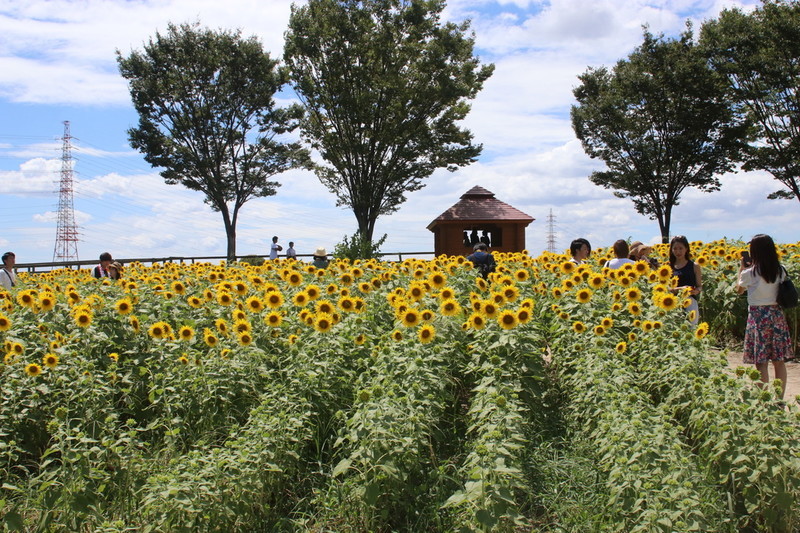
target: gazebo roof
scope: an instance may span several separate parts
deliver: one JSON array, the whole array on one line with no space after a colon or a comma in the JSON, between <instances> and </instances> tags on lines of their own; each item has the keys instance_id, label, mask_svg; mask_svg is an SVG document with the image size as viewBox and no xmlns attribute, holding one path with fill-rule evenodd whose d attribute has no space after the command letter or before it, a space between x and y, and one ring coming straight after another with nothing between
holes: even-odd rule
<instances>
[{"instance_id":1,"label":"gazebo roof","mask_svg":"<svg viewBox=\"0 0 800 533\"><path fill-rule=\"evenodd\" d=\"M492 221L523 222L527 225L534 220L534 218L515 208L497 199L493 193L479 186L475 186L461 196L459 201L431 222L427 227L431 232L436 225L445 222L488 222Z\"/></svg>"}]
</instances>

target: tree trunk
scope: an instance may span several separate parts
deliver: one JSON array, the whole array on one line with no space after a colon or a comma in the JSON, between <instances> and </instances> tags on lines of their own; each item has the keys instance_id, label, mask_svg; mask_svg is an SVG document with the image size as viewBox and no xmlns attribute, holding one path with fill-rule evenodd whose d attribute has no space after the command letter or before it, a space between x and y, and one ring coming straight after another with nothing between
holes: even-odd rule
<instances>
[{"instance_id":1,"label":"tree trunk","mask_svg":"<svg viewBox=\"0 0 800 533\"><path fill-rule=\"evenodd\" d=\"M237 210L235 207L233 217L232 219L226 205L223 204L220 209L223 218L227 240L227 251L226 253L228 262L233 262L236 258L236 220Z\"/></svg>"},{"instance_id":2,"label":"tree trunk","mask_svg":"<svg viewBox=\"0 0 800 533\"><path fill-rule=\"evenodd\" d=\"M670 216L671 214L668 208L664 214L658 213L657 218L660 230L662 241L662 243L666 244L669 242L670 226Z\"/></svg>"}]
</instances>

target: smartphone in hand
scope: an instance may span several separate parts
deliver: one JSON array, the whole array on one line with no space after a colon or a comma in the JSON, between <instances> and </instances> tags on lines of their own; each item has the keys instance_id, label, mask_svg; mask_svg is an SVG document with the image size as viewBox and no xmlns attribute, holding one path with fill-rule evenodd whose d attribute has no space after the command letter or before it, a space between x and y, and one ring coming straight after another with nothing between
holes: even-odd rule
<instances>
[{"instance_id":1,"label":"smartphone in hand","mask_svg":"<svg viewBox=\"0 0 800 533\"><path fill-rule=\"evenodd\" d=\"M749 253L749 251L743 251L741 252L742 264L744 267L748 267L752 265L752 259Z\"/></svg>"}]
</instances>

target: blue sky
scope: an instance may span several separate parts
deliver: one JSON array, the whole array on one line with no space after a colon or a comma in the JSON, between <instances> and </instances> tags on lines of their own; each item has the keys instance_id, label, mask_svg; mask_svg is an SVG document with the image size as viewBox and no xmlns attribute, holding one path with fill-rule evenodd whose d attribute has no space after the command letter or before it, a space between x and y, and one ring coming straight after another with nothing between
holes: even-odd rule
<instances>
[{"instance_id":1,"label":"blue sky","mask_svg":"<svg viewBox=\"0 0 800 533\"><path fill-rule=\"evenodd\" d=\"M241 29L245 36L257 35L274 57L281 55L291 2L267 0L160 0L116 1L0 0L0 249L16 251L18 263L52 260L55 241L63 121L70 121L75 161L75 212L81 235L79 258L92 260L105 250L120 258L210 255L224 255L225 235L221 217L205 205L201 194L167 184L128 144L126 130L137 122L125 82L118 74L114 50L127 54L169 24L196 21L212 28ZM465 122L485 148L479 162L453 173L438 171L393 215L379 219L376 234L388 233L384 252L432 252L433 236L425 227L475 184L537 219L527 229L527 247L535 254L547 247L548 213L554 213L557 246L563 250L575 236L585 236L596 246L608 245L619 237L658 242L658 224L636 213L630 202L590 183L587 176L602 165L586 156L571 129L568 115L578 75L590 66L612 66L640 43L643 23L654 31L676 36L690 17L697 27L727 6L753 7L754 2L672 0L623 2L558 0L550 2L461 0L449 3L444 17L455 22L470 18L482 61L495 63L497 69L473 103L473 110ZM241 211L237 242L238 253L266 253L271 235L278 235L283 243L294 240L299 253L311 253L318 245L330 249L357 228L354 217L307 171L293 171L275 177L282 184L276 196L251 200ZM800 212L797 201L768 201L765 196L779 185L765 173L741 173L722 176L722 190L710 195L687 189L673 215L672 233L702 240L747 237L763 231L783 242L797 242Z\"/></svg>"}]
</instances>

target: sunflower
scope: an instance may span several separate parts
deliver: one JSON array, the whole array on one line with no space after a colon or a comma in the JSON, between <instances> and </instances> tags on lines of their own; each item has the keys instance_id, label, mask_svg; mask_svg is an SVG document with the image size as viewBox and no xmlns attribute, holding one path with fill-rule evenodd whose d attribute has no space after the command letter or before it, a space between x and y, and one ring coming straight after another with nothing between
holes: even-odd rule
<instances>
[{"instance_id":1,"label":"sunflower","mask_svg":"<svg viewBox=\"0 0 800 533\"><path fill-rule=\"evenodd\" d=\"M434 312L428 309L425 309L420 311L420 317L422 321L423 322L427 323L433 321L433 320L436 316Z\"/></svg>"},{"instance_id":2,"label":"sunflower","mask_svg":"<svg viewBox=\"0 0 800 533\"><path fill-rule=\"evenodd\" d=\"M281 307L284 303L284 299L283 294L276 290L268 291L266 298L265 297L266 304L269 308L274 309Z\"/></svg>"},{"instance_id":3,"label":"sunflower","mask_svg":"<svg viewBox=\"0 0 800 533\"><path fill-rule=\"evenodd\" d=\"M183 365L188 365L189 361L189 360L185 355L181 355L183 356L178 357L177 362Z\"/></svg>"},{"instance_id":4,"label":"sunflower","mask_svg":"<svg viewBox=\"0 0 800 533\"><path fill-rule=\"evenodd\" d=\"M572 328L574 332L578 333L582 333L588 330L586 326L583 322L577 321L573 323Z\"/></svg>"},{"instance_id":5,"label":"sunflower","mask_svg":"<svg viewBox=\"0 0 800 533\"><path fill-rule=\"evenodd\" d=\"M296 343L297 342L299 338L298 335L292 334L288 336L287 340L288 344L292 345Z\"/></svg>"},{"instance_id":6,"label":"sunflower","mask_svg":"<svg viewBox=\"0 0 800 533\"><path fill-rule=\"evenodd\" d=\"M248 287L245 283L241 281L236 281L238 282L233 283L232 287L234 291L237 295L242 296L248 292Z\"/></svg>"},{"instance_id":7,"label":"sunflower","mask_svg":"<svg viewBox=\"0 0 800 533\"><path fill-rule=\"evenodd\" d=\"M55 296L51 293L42 293L39 297L39 306L41 310L45 312L50 311L55 307L56 301Z\"/></svg>"},{"instance_id":8,"label":"sunflower","mask_svg":"<svg viewBox=\"0 0 800 533\"><path fill-rule=\"evenodd\" d=\"M475 279L475 283L477 287L480 291L484 291L487 289L488 285L486 281L486 280L481 277L478 277Z\"/></svg>"},{"instance_id":9,"label":"sunflower","mask_svg":"<svg viewBox=\"0 0 800 533\"><path fill-rule=\"evenodd\" d=\"M668 265L662 265L655 273L657 278L662 282L666 282L670 280L672 276L672 268Z\"/></svg>"},{"instance_id":10,"label":"sunflower","mask_svg":"<svg viewBox=\"0 0 800 533\"><path fill-rule=\"evenodd\" d=\"M403 333L396 329L392 331L391 336L393 340L398 342L402 340L403 338Z\"/></svg>"},{"instance_id":11,"label":"sunflower","mask_svg":"<svg viewBox=\"0 0 800 533\"><path fill-rule=\"evenodd\" d=\"M164 322L155 322L148 330L148 334L153 338L158 339L162 339L168 336L167 330L166 326L168 325Z\"/></svg>"},{"instance_id":12,"label":"sunflower","mask_svg":"<svg viewBox=\"0 0 800 533\"><path fill-rule=\"evenodd\" d=\"M0 314L0 331L5 331L9 330L11 326L11 322L9 318L5 315L4 314Z\"/></svg>"},{"instance_id":13,"label":"sunflower","mask_svg":"<svg viewBox=\"0 0 800 533\"><path fill-rule=\"evenodd\" d=\"M31 363L25 366L25 373L31 377L35 377L42 373L42 368L39 364L35 363Z\"/></svg>"},{"instance_id":14,"label":"sunflower","mask_svg":"<svg viewBox=\"0 0 800 533\"><path fill-rule=\"evenodd\" d=\"M590 301L593 295L592 290L587 288L583 288L576 292L576 300L581 303L586 303Z\"/></svg>"},{"instance_id":15,"label":"sunflower","mask_svg":"<svg viewBox=\"0 0 800 533\"><path fill-rule=\"evenodd\" d=\"M248 332L242 332L237 334L237 339L240 345L245 346L249 346L253 341L253 337L249 330Z\"/></svg>"},{"instance_id":16,"label":"sunflower","mask_svg":"<svg viewBox=\"0 0 800 533\"><path fill-rule=\"evenodd\" d=\"M439 291L438 296L439 299L444 300L454 299L455 297L455 292L452 288L446 287L444 287Z\"/></svg>"},{"instance_id":17,"label":"sunflower","mask_svg":"<svg viewBox=\"0 0 800 533\"><path fill-rule=\"evenodd\" d=\"M638 335L634 332L629 332L627 336L629 342L635 342L638 337Z\"/></svg>"},{"instance_id":18,"label":"sunflower","mask_svg":"<svg viewBox=\"0 0 800 533\"><path fill-rule=\"evenodd\" d=\"M85 309L80 309L74 316L74 320L77 325L82 328L86 328L90 326L92 322L93 316L89 310Z\"/></svg>"},{"instance_id":19,"label":"sunflower","mask_svg":"<svg viewBox=\"0 0 800 533\"><path fill-rule=\"evenodd\" d=\"M358 334L354 339L354 343L359 346L364 344L366 341L366 335L364 334Z\"/></svg>"},{"instance_id":20,"label":"sunflower","mask_svg":"<svg viewBox=\"0 0 800 533\"><path fill-rule=\"evenodd\" d=\"M314 318L314 324L313 322L314 329L322 333L326 333L330 331L334 324L334 318L330 315L326 313L317 313Z\"/></svg>"},{"instance_id":21,"label":"sunflower","mask_svg":"<svg viewBox=\"0 0 800 533\"><path fill-rule=\"evenodd\" d=\"M109 359L113 361L114 362L118 362L119 358L119 353L115 352L113 352L108 355Z\"/></svg>"},{"instance_id":22,"label":"sunflower","mask_svg":"<svg viewBox=\"0 0 800 533\"><path fill-rule=\"evenodd\" d=\"M195 333L194 329L189 326L181 326L178 331L178 336L181 341L190 342L194 339Z\"/></svg>"},{"instance_id":23,"label":"sunflower","mask_svg":"<svg viewBox=\"0 0 800 533\"><path fill-rule=\"evenodd\" d=\"M519 269L514 272L514 278L518 281L523 282L528 280L530 275L528 270L524 269Z\"/></svg>"},{"instance_id":24,"label":"sunflower","mask_svg":"<svg viewBox=\"0 0 800 533\"><path fill-rule=\"evenodd\" d=\"M634 316L639 316L642 312L642 311L641 307L638 302L630 302L627 307L629 313Z\"/></svg>"},{"instance_id":25,"label":"sunflower","mask_svg":"<svg viewBox=\"0 0 800 533\"><path fill-rule=\"evenodd\" d=\"M354 279L352 275L349 273L344 273L340 275L339 280L341 284L346 285L353 283Z\"/></svg>"},{"instance_id":26,"label":"sunflower","mask_svg":"<svg viewBox=\"0 0 800 533\"><path fill-rule=\"evenodd\" d=\"M627 301L631 302L635 302L640 300L642 296L642 292L636 287L632 287L627 289L625 293L625 297Z\"/></svg>"},{"instance_id":27,"label":"sunflower","mask_svg":"<svg viewBox=\"0 0 800 533\"><path fill-rule=\"evenodd\" d=\"M619 342L615 347L616 352L622 354L623 352L624 354L627 349L627 343L623 341Z\"/></svg>"},{"instance_id":28,"label":"sunflower","mask_svg":"<svg viewBox=\"0 0 800 533\"><path fill-rule=\"evenodd\" d=\"M605 328L608 329L612 327L613 325L613 319L612 319L608 317L604 317L601 321L601 325Z\"/></svg>"},{"instance_id":29,"label":"sunflower","mask_svg":"<svg viewBox=\"0 0 800 533\"><path fill-rule=\"evenodd\" d=\"M605 279L602 275L598 274L593 274L588 279L588 285L592 288L596 290L602 288L605 284Z\"/></svg>"},{"instance_id":30,"label":"sunflower","mask_svg":"<svg viewBox=\"0 0 800 533\"><path fill-rule=\"evenodd\" d=\"M653 331L651 330L655 329L654 324L652 321L646 320L641 323L641 327L643 331L648 332Z\"/></svg>"},{"instance_id":31,"label":"sunflower","mask_svg":"<svg viewBox=\"0 0 800 533\"><path fill-rule=\"evenodd\" d=\"M294 305L298 307L302 307L306 305L309 301L308 295L305 291L300 291L293 296L292 301Z\"/></svg>"},{"instance_id":32,"label":"sunflower","mask_svg":"<svg viewBox=\"0 0 800 533\"><path fill-rule=\"evenodd\" d=\"M697 327L694 334L694 337L699 340L703 339L708 334L709 330L709 326L707 322L701 322Z\"/></svg>"},{"instance_id":33,"label":"sunflower","mask_svg":"<svg viewBox=\"0 0 800 533\"><path fill-rule=\"evenodd\" d=\"M425 295L425 291L424 286L418 283L412 283L409 287L408 291L405 295L413 301L419 301Z\"/></svg>"},{"instance_id":34,"label":"sunflower","mask_svg":"<svg viewBox=\"0 0 800 533\"><path fill-rule=\"evenodd\" d=\"M51 353L47 353L43 358L43 363L46 367L51 368L55 368L59 363L59 357L55 354Z\"/></svg>"},{"instance_id":35,"label":"sunflower","mask_svg":"<svg viewBox=\"0 0 800 533\"><path fill-rule=\"evenodd\" d=\"M174 293L181 295L185 294L186 290L186 286L183 282L179 281L173 281L171 284L171 288Z\"/></svg>"},{"instance_id":36,"label":"sunflower","mask_svg":"<svg viewBox=\"0 0 800 533\"><path fill-rule=\"evenodd\" d=\"M235 321L232 327L232 331L238 334L244 333L248 333L252 332L252 326L249 321L240 319Z\"/></svg>"},{"instance_id":37,"label":"sunflower","mask_svg":"<svg viewBox=\"0 0 800 533\"><path fill-rule=\"evenodd\" d=\"M313 284L306 285L305 291L309 299L313 301L321 297L322 293L322 289L317 285Z\"/></svg>"},{"instance_id":38,"label":"sunflower","mask_svg":"<svg viewBox=\"0 0 800 533\"><path fill-rule=\"evenodd\" d=\"M440 311L442 315L447 316L455 316L461 313L462 310L460 304L453 298L443 300L440 306Z\"/></svg>"},{"instance_id":39,"label":"sunflower","mask_svg":"<svg viewBox=\"0 0 800 533\"><path fill-rule=\"evenodd\" d=\"M596 336L601 336L605 334L606 332L606 328L601 325L598 325L594 327L593 331Z\"/></svg>"},{"instance_id":40,"label":"sunflower","mask_svg":"<svg viewBox=\"0 0 800 533\"><path fill-rule=\"evenodd\" d=\"M131 316L129 319L129 323L134 331L134 332L138 333L140 330L140 322L138 317L136 316Z\"/></svg>"},{"instance_id":41,"label":"sunflower","mask_svg":"<svg viewBox=\"0 0 800 533\"><path fill-rule=\"evenodd\" d=\"M559 298L564 295L564 291L562 287L554 287L551 292L553 297L555 298Z\"/></svg>"},{"instance_id":42,"label":"sunflower","mask_svg":"<svg viewBox=\"0 0 800 533\"><path fill-rule=\"evenodd\" d=\"M677 308L679 304L679 299L674 295L670 293L666 292L662 292L654 294L654 301L655 305L667 311L671 311Z\"/></svg>"},{"instance_id":43,"label":"sunflower","mask_svg":"<svg viewBox=\"0 0 800 533\"><path fill-rule=\"evenodd\" d=\"M345 312L353 312L355 309L355 303L353 299L349 297L340 297L337 304L338 308Z\"/></svg>"},{"instance_id":44,"label":"sunflower","mask_svg":"<svg viewBox=\"0 0 800 533\"><path fill-rule=\"evenodd\" d=\"M416 326L420 323L421 319L420 315L418 311L414 309L408 309L403 312L400 318L402 323L405 327L412 327Z\"/></svg>"},{"instance_id":45,"label":"sunflower","mask_svg":"<svg viewBox=\"0 0 800 533\"><path fill-rule=\"evenodd\" d=\"M419 329L418 334L418 338L421 343L426 344L431 342L435 338L436 330L434 326L430 324L425 324Z\"/></svg>"},{"instance_id":46,"label":"sunflower","mask_svg":"<svg viewBox=\"0 0 800 533\"><path fill-rule=\"evenodd\" d=\"M485 316L489 318L494 318L498 316L499 310L498 306L494 302L490 300L485 300L482 305L481 311Z\"/></svg>"},{"instance_id":47,"label":"sunflower","mask_svg":"<svg viewBox=\"0 0 800 533\"><path fill-rule=\"evenodd\" d=\"M514 329L519 323L516 313L510 310L505 310L500 313L497 319L498 323L503 329L508 330Z\"/></svg>"},{"instance_id":48,"label":"sunflower","mask_svg":"<svg viewBox=\"0 0 800 533\"><path fill-rule=\"evenodd\" d=\"M570 274L575 271L575 270L577 266L574 262L570 261L563 261L559 266L559 270L564 274Z\"/></svg>"},{"instance_id":49,"label":"sunflower","mask_svg":"<svg viewBox=\"0 0 800 533\"><path fill-rule=\"evenodd\" d=\"M283 318L281 314L275 311L268 313L264 318L264 323L272 327L278 327L282 324Z\"/></svg>"},{"instance_id":50,"label":"sunflower","mask_svg":"<svg viewBox=\"0 0 800 533\"><path fill-rule=\"evenodd\" d=\"M502 307L506 302L506 298L503 292L496 291L492 291L489 296L489 300L495 303L497 306Z\"/></svg>"},{"instance_id":51,"label":"sunflower","mask_svg":"<svg viewBox=\"0 0 800 533\"><path fill-rule=\"evenodd\" d=\"M327 299L317 301L315 310L319 313L326 313L331 314L334 312L335 308L333 303Z\"/></svg>"},{"instance_id":52,"label":"sunflower","mask_svg":"<svg viewBox=\"0 0 800 533\"><path fill-rule=\"evenodd\" d=\"M216 296L217 301L220 305L227 306L231 305L233 302L233 298L231 294L227 292L219 291Z\"/></svg>"},{"instance_id":53,"label":"sunflower","mask_svg":"<svg viewBox=\"0 0 800 533\"><path fill-rule=\"evenodd\" d=\"M470 327L477 330L483 329L485 327L486 323L485 317L479 312L475 312L470 315L467 321Z\"/></svg>"},{"instance_id":54,"label":"sunflower","mask_svg":"<svg viewBox=\"0 0 800 533\"><path fill-rule=\"evenodd\" d=\"M17 302L24 307L33 308L36 302L37 297L36 291L30 289L19 291L17 298Z\"/></svg>"},{"instance_id":55,"label":"sunflower","mask_svg":"<svg viewBox=\"0 0 800 533\"><path fill-rule=\"evenodd\" d=\"M256 296L251 296L246 300L245 304L245 308L254 313L258 313L264 310L264 303L261 299Z\"/></svg>"}]
</instances>

